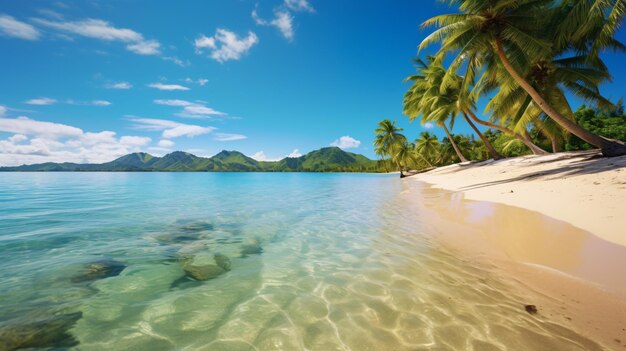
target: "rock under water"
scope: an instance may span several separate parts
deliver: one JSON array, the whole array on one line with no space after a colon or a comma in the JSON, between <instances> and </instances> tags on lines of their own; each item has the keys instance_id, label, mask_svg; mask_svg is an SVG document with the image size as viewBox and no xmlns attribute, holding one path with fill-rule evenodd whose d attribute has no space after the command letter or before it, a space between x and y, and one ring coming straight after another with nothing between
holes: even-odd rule
<instances>
[{"instance_id":1,"label":"rock under water","mask_svg":"<svg viewBox=\"0 0 626 351\"><path fill-rule=\"evenodd\" d=\"M214 255L214 259L217 265L226 271L229 271L231 268L231 262L230 258L225 255L217 253Z\"/></svg>"},{"instance_id":2,"label":"rock under water","mask_svg":"<svg viewBox=\"0 0 626 351\"><path fill-rule=\"evenodd\" d=\"M242 257L246 257L246 256L254 254L261 254L263 251L262 247L257 243L252 243L254 244L245 244L241 246L241 250L240 252Z\"/></svg>"},{"instance_id":3,"label":"rock under water","mask_svg":"<svg viewBox=\"0 0 626 351\"><path fill-rule=\"evenodd\" d=\"M111 260L103 260L88 264L84 269L82 273L71 278L71 282L77 283L96 280L110 277L119 275L127 266L126 264L117 261Z\"/></svg>"},{"instance_id":4,"label":"rock under water","mask_svg":"<svg viewBox=\"0 0 626 351\"><path fill-rule=\"evenodd\" d=\"M27 323L22 323L0 327L0 351L10 351L31 348L50 348L71 347L79 344L68 331L82 316L82 312L76 312L76 313L54 316L48 319Z\"/></svg>"}]
</instances>

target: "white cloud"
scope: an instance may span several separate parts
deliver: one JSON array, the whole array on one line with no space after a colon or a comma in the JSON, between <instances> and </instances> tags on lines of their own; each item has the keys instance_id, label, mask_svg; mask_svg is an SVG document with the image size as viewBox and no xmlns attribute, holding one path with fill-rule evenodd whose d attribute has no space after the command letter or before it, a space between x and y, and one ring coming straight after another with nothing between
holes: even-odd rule
<instances>
[{"instance_id":1,"label":"white cloud","mask_svg":"<svg viewBox=\"0 0 626 351\"><path fill-rule=\"evenodd\" d=\"M190 90L190 88L181 85L173 84L171 84L153 83L148 85L148 87L154 88L156 89L168 91L179 90L185 91Z\"/></svg>"},{"instance_id":2,"label":"white cloud","mask_svg":"<svg viewBox=\"0 0 626 351\"><path fill-rule=\"evenodd\" d=\"M165 139L161 139L158 143L158 146L162 148L170 148L176 144L173 141Z\"/></svg>"},{"instance_id":3,"label":"white cloud","mask_svg":"<svg viewBox=\"0 0 626 351\"><path fill-rule=\"evenodd\" d=\"M196 80L194 80L190 78L186 78L183 80L187 83L194 83L199 85L202 86L206 85L208 83L208 79L201 78Z\"/></svg>"},{"instance_id":4,"label":"white cloud","mask_svg":"<svg viewBox=\"0 0 626 351\"><path fill-rule=\"evenodd\" d=\"M72 137L80 136L84 133L80 129L66 125L51 122L37 121L22 116L17 118L0 118L0 131L18 134L31 135L43 135L49 138Z\"/></svg>"},{"instance_id":5,"label":"white cloud","mask_svg":"<svg viewBox=\"0 0 626 351\"><path fill-rule=\"evenodd\" d=\"M156 55L160 54L160 43L155 40L148 40L146 41L142 41L132 44L127 45L126 48L130 51L142 55Z\"/></svg>"},{"instance_id":6,"label":"white cloud","mask_svg":"<svg viewBox=\"0 0 626 351\"><path fill-rule=\"evenodd\" d=\"M430 129L434 128L434 124L430 122L426 122L425 124L424 122L424 128L429 129Z\"/></svg>"},{"instance_id":7,"label":"white cloud","mask_svg":"<svg viewBox=\"0 0 626 351\"><path fill-rule=\"evenodd\" d=\"M223 116L227 114L216 110L205 105L201 103L175 99L170 99L166 100L158 99L153 102L160 105L173 106L180 106L184 109L176 115L180 117L191 118L209 118L212 116Z\"/></svg>"},{"instance_id":8,"label":"white cloud","mask_svg":"<svg viewBox=\"0 0 626 351\"><path fill-rule=\"evenodd\" d=\"M77 21L70 21L62 22L52 21L40 18L36 18L32 20L38 24L44 26L63 32L78 35L89 38L107 41L117 41L127 43L126 49L130 51L142 55L155 55L160 54L160 43L155 40L146 40L142 34L130 29L124 28L116 28L106 21L97 19L88 19Z\"/></svg>"},{"instance_id":9,"label":"white cloud","mask_svg":"<svg viewBox=\"0 0 626 351\"><path fill-rule=\"evenodd\" d=\"M214 139L218 141L235 141L247 139L247 136L239 134L218 133L217 132Z\"/></svg>"},{"instance_id":10,"label":"white cloud","mask_svg":"<svg viewBox=\"0 0 626 351\"><path fill-rule=\"evenodd\" d=\"M171 106L188 106L194 103L188 101L175 99L157 99L153 101L155 104Z\"/></svg>"},{"instance_id":11,"label":"white cloud","mask_svg":"<svg viewBox=\"0 0 626 351\"><path fill-rule=\"evenodd\" d=\"M279 161L287 157L288 158L294 158L301 157L302 155L299 150L300 149L294 149L291 153L283 157L272 158L267 156L263 151L259 151L252 155L250 157L258 161Z\"/></svg>"},{"instance_id":12,"label":"white cloud","mask_svg":"<svg viewBox=\"0 0 626 351\"><path fill-rule=\"evenodd\" d=\"M216 34L211 37L201 36L195 40L194 45L197 53L201 53L207 48L210 52L210 57L219 62L222 63L229 60L238 60L251 49L252 46L258 43L258 38L255 33L250 31L246 37L240 38L233 32L221 28L216 30Z\"/></svg>"},{"instance_id":13,"label":"white cloud","mask_svg":"<svg viewBox=\"0 0 626 351\"><path fill-rule=\"evenodd\" d=\"M293 22L293 18L289 12L279 10L275 12L275 18L270 21L265 20L259 17L255 9L252 13L252 17L257 25L268 26L274 26L279 29L282 34L287 40L291 41L294 37Z\"/></svg>"},{"instance_id":14,"label":"white cloud","mask_svg":"<svg viewBox=\"0 0 626 351\"><path fill-rule=\"evenodd\" d=\"M0 165L16 165L47 162L64 162L95 163L106 162L129 153L140 151L140 147L147 145L152 140L148 137L134 136L123 136L118 138L115 132L110 131L92 132L85 132L79 128L57 123L34 120L24 117L16 118L0 118L0 131L15 134L10 137L0 141Z\"/></svg>"},{"instance_id":15,"label":"white cloud","mask_svg":"<svg viewBox=\"0 0 626 351\"><path fill-rule=\"evenodd\" d=\"M202 126L185 124L168 120L144 118L132 118L132 121L135 122L134 128L141 130L154 131L162 131L162 137L165 139L175 138L184 136L191 137L197 136L210 133L216 129L216 128L208 126L204 127Z\"/></svg>"},{"instance_id":16,"label":"white cloud","mask_svg":"<svg viewBox=\"0 0 626 351\"><path fill-rule=\"evenodd\" d=\"M143 146L148 144L151 140L152 139L148 137L130 136L124 136L120 138L120 142L122 145L131 146Z\"/></svg>"},{"instance_id":17,"label":"white cloud","mask_svg":"<svg viewBox=\"0 0 626 351\"><path fill-rule=\"evenodd\" d=\"M51 105L56 103L58 101L56 100L51 98L43 97L41 98L37 98L29 100L25 102L26 104L35 105Z\"/></svg>"},{"instance_id":18,"label":"white cloud","mask_svg":"<svg viewBox=\"0 0 626 351\"><path fill-rule=\"evenodd\" d=\"M124 90L131 89L133 85L127 82L119 82L117 83L108 84L104 87L111 89L120 89Z\"/></svg>"},{"instance_id":19,"label":"white cloud","mask_svg":"<svg viewBox=\"0 0 626 351\"><path fill-rule=\"evenodd\" d=\"M334 146L343 149L356 148L360 146L361 142L349 136L343 136L329 144L331 145L329 146Z\"/></svg>"},{"instance_id":20,"label":"white cloud","mask_svg":"<svg viewBox=\"0 0 626 351\"><path fill-rule=\"evenodd\" d=\"M250 157L258 161L277 161L281 159L273 159L268 157L263 151L259 151L252 155Z\"/></svg>"},{"instance_id":21,"label":"white cloud","mask_svg":"<svg viewBox=\"0 0 626 351\"><path fill-rule=\"evenodd\" d=\"M7 108L1 105L0 106L0 116L2 116L6 113L7 109Z\"/></svg>"},{"instance_id":22,"label":"white cloud","mask_svg":"<svg viewBox=\"0 0 626 351\"><path fill-rule=\"evenodd\" d=\"M104 100L94 100L89 104L96 106L107 106L111 105L111 102Z\"/></svg>"},{"instance_id":23,"label":"white cloud","mask_svg":"<svg viewBox=\"0 0 626 351\"><path fill-rule=\"evenodd\" d=\"M315 12L315 10L308 1L309 0L285 0L284 3L286 7L294 11L298 12L302 11L311 12Z\"/></svg>"},{"instance_id":24,"label":"white cloud","mask_svg":"<svg viewBox=\"0 0 626 351\"><path fill-rule=\"evenodd\" d=\"M0 32L4 35L16 38L28 40L37 40L40 36L40 32L36 28L31 25L21 21L17 20L11 16L5 15L0 15Z\"/></svg>"},{"instance_id":25,"label":"white cloud","mask_svg":"<svg viewBox=\"0 0 626 351\"><path fill-rule=\"evenodd\" d=\"M289 158L294 158L301 157L302 155L299 150L300 149L295 149L288 155L286 156Z\"/></svg>"}]
</instances>

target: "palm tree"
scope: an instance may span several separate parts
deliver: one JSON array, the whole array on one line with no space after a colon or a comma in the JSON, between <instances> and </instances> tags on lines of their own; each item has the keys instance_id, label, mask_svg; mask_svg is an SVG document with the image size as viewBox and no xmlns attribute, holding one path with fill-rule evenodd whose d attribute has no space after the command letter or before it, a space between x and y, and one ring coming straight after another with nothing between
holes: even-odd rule
<instances>
[{"instance_id":1,"label":"palm tree","mask_svg":"<svg viewBox=\"0 0 626 351\"><path fill-rule=\"evenodd\" d=\"M417 64L418 74L412 75L406 78L404 82L412 81L413 83L404 96L403 105L403 113L408 116L410 121L412 121L421 114L428 116L430 115L425 110L426 106L422 106L423 98L426 92L437 88L429 80L427 76L431 73L430 65L434 62L435 58L431 56L428 59L428 64L419 58L412 60ZM436 125L443 128L461 163L468 161L461 152L451 135L446 125L448 119L451 126L454 124L455 115L449 114L440 114L438 119L435 121ZM422 124L429 120L429 117L421 118Z\"/></svg>"},{"instance_id":2,"label":"palm tree","mask_svg":"<svg viewBox=\"0 0 626 351\"><path fill-rule=\"evenodd\" d=\"M549 61L567 51L574 50L587 57L587 62L599 65L597 53L604 48L623 48L623 45L614 39L614 33L621 23L626 7L623 0L564 0L557 3L549 0L453 0L463 13L436 16L423 23L424 27L435 25L440 27L421 42L420 50L435 42L441 42L440 53L453 52L457 53L448 71L450 75L458 70L461 65L471 57L495 56L509 75L531 98L535 105L563 128L587 142L601 149L604 156L626 155L626 147L623 143L601 137L586 130L562 114L525 78L533 65L539 62ZM451 78L448 74L444 81L446 86ZM495 69L493 65L484 68Z\"/></svg>"},{"instance_id":3,"label":"palm tree","mask_svg":"<svg viewBox=\"0 0 626 351\"><path fill-rule=\"evenodd\" d=\"M440 57L430 62L427 78L427 84L431 87L426 90L422 96L420 103L424 119L437 121L441 121L450 118L453 124L455 115L461 114L473 130L481 139L485 145L493 159L500 159L502 157L468 117L468 114L474 115L472 111L475 107L473 96L465 86L467 81L472 80L456 75L448 76L449 80L446 80L446 70L441 62L444 57Z\"/></svg>"},{"instance_id":4,"label":"palm tree","mask_svg":"<svg viewBox=\"0 0 626 351\"><path fill-rule=\"evenodd\" d=\"M425 131L420 133L420 137L415 140L415 150L418 154L422 156L431 167L433 163L437 163L440 159L440 151L441 145L437 137L433 134L429 132Z\"/></svg>"},{"instance_id":5,"label":"palm tree","mask_svg":"<svg viewBox=\"0 0 626 351\"><path fill-rule=\"evenodd\" d=\"M407 140L405 136L400 133L404 129L396 126L396 121L390 122L392 121L384 119L378 123L378 128L375 130L376 136L374 141L375 151L378 155L388 156L397 166L402 178L402 166L397 156L400 149Z\"/></svg>"}]
</instances>

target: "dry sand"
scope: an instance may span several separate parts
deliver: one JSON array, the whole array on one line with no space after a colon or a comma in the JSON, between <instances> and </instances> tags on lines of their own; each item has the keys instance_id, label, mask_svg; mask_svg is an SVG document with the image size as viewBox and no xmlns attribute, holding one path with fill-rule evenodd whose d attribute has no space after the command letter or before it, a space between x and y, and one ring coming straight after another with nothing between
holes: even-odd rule
<instances>
[{"instance_id":1,"label":"dry sand","mask_svg":"<svg viewBox=\"0 0 626 351\"><path fill-rule=\"evenodd\" d=\"M527 156L494 161L446 166L409 178L426 182L436 187L454 191L461 191L466 199L496 202L536 211L556 219L562 220L611 242L626 246L626 156L611 158L602 158L598 151L562 153L544 156Z\"/></svg>"}]
</instances>

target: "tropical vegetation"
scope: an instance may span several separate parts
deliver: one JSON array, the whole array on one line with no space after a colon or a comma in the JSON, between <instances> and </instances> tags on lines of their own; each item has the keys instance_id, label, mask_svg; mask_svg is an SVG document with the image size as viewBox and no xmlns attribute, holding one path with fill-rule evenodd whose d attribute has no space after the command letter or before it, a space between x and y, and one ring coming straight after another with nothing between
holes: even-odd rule
<instances>
[{"instance_id":1,"label":"tropical vegetation","mask_svg":"<svg viewBox=\"0 0 626 351\"><path fill-rule=\"evenodd\" d=\"M375 145L378 154L402 170L409 168L419 169L454 162L530 154L540 155L553 152L598 148L605 157L626 155L626 122L621 101L615 104L600 94L600 85L612 78L600 54L607 50L623 51L626 47L614 37L622 22L626 4L625 0L452 0L447 2L459 9L459 13L440 15L425 21L422 28L435 28L419 45L418 54L435 43L439 46L433 55L415 59L417 72L405 79L411 84L403 98L403 113L412 121L418 118L422 123L442 128L447 136L440 141L428 133L422 133L416 143L407 143L398 126L393 137L379 124ZM479 138L455 135L451 132L458 119L468 124ZM573 96L594 107L582 106L575 112L570 108ZM477 111L478 99L488 100L485 111ZM475 124L489 128L484 134Z\"/></svg>"}]
</instances>

